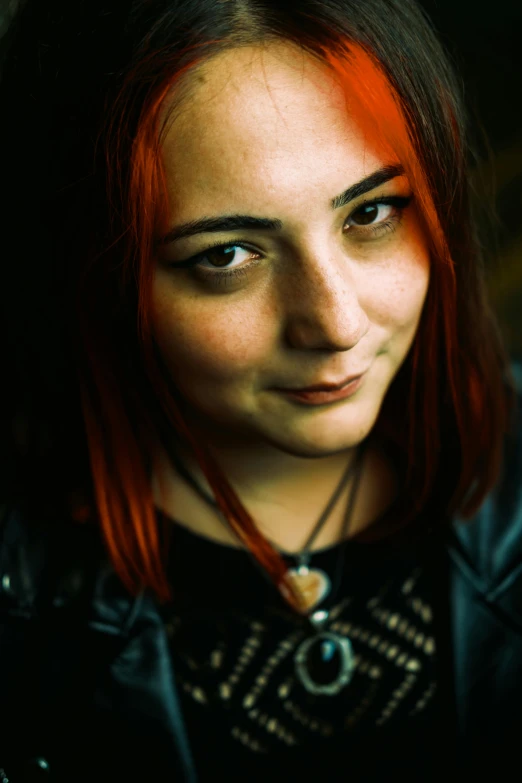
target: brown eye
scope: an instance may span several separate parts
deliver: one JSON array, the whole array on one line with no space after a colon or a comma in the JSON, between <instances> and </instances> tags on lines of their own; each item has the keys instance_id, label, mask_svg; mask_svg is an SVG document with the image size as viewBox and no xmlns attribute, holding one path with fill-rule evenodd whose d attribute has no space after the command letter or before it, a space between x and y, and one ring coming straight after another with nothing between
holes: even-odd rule
<instances>
[{"instance_id":1,"label":"brown eye","mask_svg":"<svg viewBox=\"0 0 522 783\"><path fill-rule=\"evenodd\" d=\"M350 221L357 226L368 226L375 222L379 217L379 220L384 220L389 217L389 213L393 209L387 204L365 204L350 215ZM382 210L384 210L384 214L382 214Z\"/></svg>"},{"instance_id":2,"label":"brown eye","mask_svg":"<svg viewBox=\"0 0 522 783\"><path fill-rule=\"evenodd\" d=\"M402 214L414 195L408 196L386 196L368 201L363 203L352 212L347 219L344 229L347 233L351 234L359 240L364 241L386 235L395 229L396 224L400 222Z\"/></svg>"},{"instance_id":3,"label":"brown eye","mask_svg":"<svg viewBox=\"0 0 522 783\"><path fill-rule=\"evenodd\" d=\"M236 246L230 245L232 246L221 246L210 250L205 253L205 257L217 266L225 266L232 261L233 261L236 253Z\"/></svg>"},{"instance_id":4,"label":"brown eye","mask_svg":"<svg viewBox=\"0 0 522 783\"><path fill-rule=\"evenodd\" d=\"M379 213L379 209L381 205L375 204L367 204L369 205L364 205L355 211L350 218L356 225L370 225L375 221Z\"/></svg>"},{"instance_id":5,"label":"brown eye","mask_svg":"<svg viewBox=\"0 0 522 783\"><path fill-rule=\"evenodd\" d=\"M245 258L241 259L241 253L245 254L247 258L257 255L241 245L235 244L222 245L210 248L197 256L200 260L199 266L204 269L207 268L213 269L225 268L233 262L245 261ZM206 267L201 264L205 260L211 265Z\"/></svg>"}]
</instances>

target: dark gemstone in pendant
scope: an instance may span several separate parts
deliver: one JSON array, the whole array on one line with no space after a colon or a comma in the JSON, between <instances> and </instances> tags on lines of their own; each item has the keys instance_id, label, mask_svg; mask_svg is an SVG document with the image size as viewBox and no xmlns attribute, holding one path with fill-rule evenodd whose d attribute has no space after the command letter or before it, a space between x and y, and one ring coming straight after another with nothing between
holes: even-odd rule
<instances>
[{"instance_id":1,"label":"dark gemstone in pendant","mask_svg":"<svg viewBox=\"0 0 522 783\"><path fill-rule=\"evenodd\" d=\"M338 645L333 639L318 637L310 646L306 655L306 667L312 680L316 683L322 685L327 685L337 680L341 672L342 664L342 656Z\"/></svg>"}]
</instances>

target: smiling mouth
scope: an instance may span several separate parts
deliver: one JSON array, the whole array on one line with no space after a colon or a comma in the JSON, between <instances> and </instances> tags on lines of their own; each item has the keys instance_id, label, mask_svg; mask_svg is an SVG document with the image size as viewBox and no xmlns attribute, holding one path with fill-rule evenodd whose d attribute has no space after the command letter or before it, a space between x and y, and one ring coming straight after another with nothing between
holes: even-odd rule
<instances>
[{"instance_id":1,"label":"smiling mouth","mask_svg":"<svg viewBox=\"0 0 522 783\"><path fill-rule=\"evenodd\" d=\"M284 389L276 390L285 395L286 397L305 404L312 405L318 405L330 403L345 399L355 394L363 383L365 376L365 372L363 374L352 379L340 387L332 389L324 389L314 390L306 389L302 390Z\"/></svg>"},{"instance_id":2,"label":"smiling mouth","mask_svg":"<svg viewBox=\"0 0 522 783\"><path fill-rule=\"evenodd\" d=\"M339 391L344 388L349 384L358 379L364 374L364 372L357 375L354 375L338 383L331 383L317 384L299 388L289 387L282 388L278 390L299 393L310 392L330 392Z\"/></svg>"}]
</instances>

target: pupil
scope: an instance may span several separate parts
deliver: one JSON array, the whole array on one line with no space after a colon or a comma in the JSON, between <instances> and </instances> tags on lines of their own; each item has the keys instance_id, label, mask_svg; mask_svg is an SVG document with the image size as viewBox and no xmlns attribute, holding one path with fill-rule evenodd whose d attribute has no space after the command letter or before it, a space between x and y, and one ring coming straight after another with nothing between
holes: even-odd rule
<instances>
[{"instance_id":1,"label":"pupil","mask_svg":"<svg viewBox=\"0 0 522 783\"><path fill-rule=\"evenodd\" d=\"M373 222L376 216L378 210L378 206L374 205L367 205L369 206L362 207L360 211L358 211L357 218L357 222L364 225Z\"/></svg>"},{"instance_id":2,"label":"pupil","mask_svg":"<svg viewBox=\"0 0 522 783\"><path fill-rule=\"evenodd\" d=\"M226 246L228 247L215 248L208 252L208 256L209 256L212 263L217 262L216 265L219 266L225 266L232 261L235 253L235 246Z\"/></svg>"}]
</instances>

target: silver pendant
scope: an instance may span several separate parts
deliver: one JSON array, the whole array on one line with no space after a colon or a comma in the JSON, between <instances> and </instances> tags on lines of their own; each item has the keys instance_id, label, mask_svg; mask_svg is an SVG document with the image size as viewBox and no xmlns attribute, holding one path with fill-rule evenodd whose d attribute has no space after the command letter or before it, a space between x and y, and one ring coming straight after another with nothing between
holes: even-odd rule
<instances>
[{"instance_id":1,"label":"silver pendant","mask_svg":"<svg viewBox=\"0 0 522 783\"><path fill-rule=\"evenodd\" d=\"M314 613L310 619L317 630L316 635L303 641L296 651L294 658L296 675L306 690L310 693L316 695L334 695L338 693L349 683L352 678L355 665L353 649L349 639L333 632L321 631L328 618L328 612L322 611Z\"/></svg>"},{"instance_id":2,"label":"silver pendant","mask_svg":"<svg viewBox=\"0 0 522 783\"><path fill-rule=\"evenodd\" d=\"M330 593L331 587L331 583L329 578L325 572L316 568L309 568L305 565L301 565L297 568L292 568L288 569L288 576L297 588L303 600L304 608L305 613L312 609L322 602L326 596Z\"/></svg>"}]
</instances>

